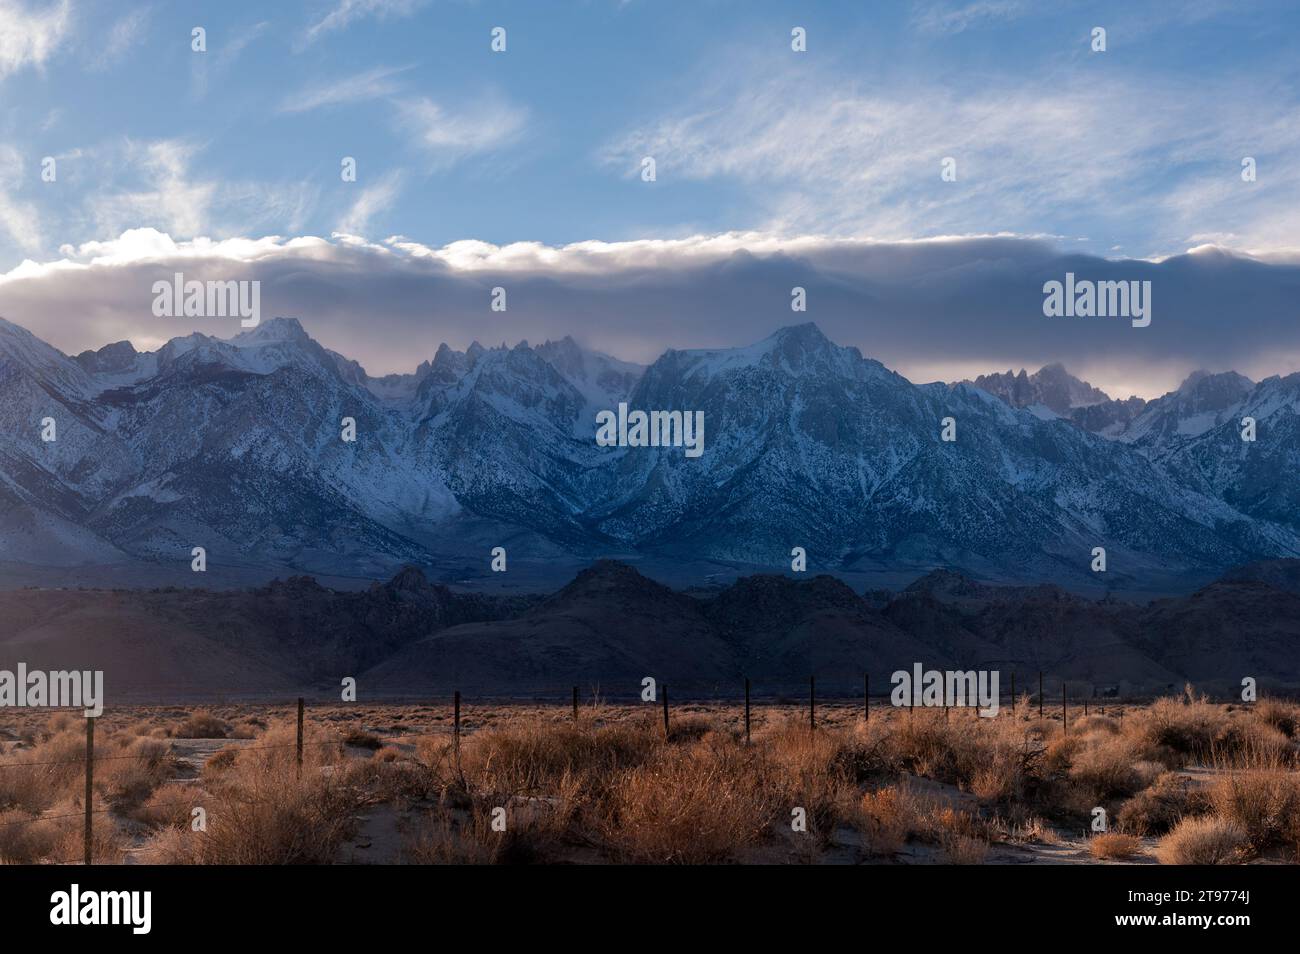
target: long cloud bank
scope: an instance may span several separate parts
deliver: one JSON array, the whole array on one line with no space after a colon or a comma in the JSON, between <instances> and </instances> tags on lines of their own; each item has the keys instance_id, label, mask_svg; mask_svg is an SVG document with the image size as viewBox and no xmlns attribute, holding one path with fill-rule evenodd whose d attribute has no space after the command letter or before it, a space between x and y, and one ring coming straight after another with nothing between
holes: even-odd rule
<instances>
[{"instance_id":1,"label":"long cloud bank","mask_svg":"<svg viewBox=\"0 0 1300 954\"><path fill-rule=\"evenodd\" d=\"M70 354L127 338L143 351L193 330L226 338L240 331L236 318L158 318L152 313L153 283L181 272L187 279L260 281L262 316L297 316L317 341L361 362L372 375L410 370L444 341L461 349L475 339L487 345L572 336L584 344L629 360L651 361L667 348L722 347L748 344L785 325L814 320L837 343L852 345L916 381L945 380L1057 361L1116 396L1160 394L1196 368L1234 369L1256 378L1300 368L1300 262L1253 258L1208 247L1160 261L1111 260L1064 252L1053 240L1005 236L959 237L897 242L737 233L677 239L579 243L557 248L529 242L502 246L467 240L435 249L396 236L378 244L352 236L175 241L162 232L141 228L112 240L65 248L59 261L23 263L0 277L0 313ZM1115 318L1048 318L1043 315L1043 285L1067 274L1095 281L1151 281L1152 321L1145 329ZM807 311L793 312L791 290L806 289ZM505 311L492 310L494 287L505 288Z\"/></svg>"}]
</instances>

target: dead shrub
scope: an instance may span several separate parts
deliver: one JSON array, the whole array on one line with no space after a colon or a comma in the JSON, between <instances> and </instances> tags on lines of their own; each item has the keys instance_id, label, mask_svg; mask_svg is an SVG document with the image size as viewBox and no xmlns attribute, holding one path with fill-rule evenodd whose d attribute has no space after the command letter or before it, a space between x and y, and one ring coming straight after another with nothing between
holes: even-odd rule
<instances>
[{"instance_id":1,"label":"dead shrub","mask_svg":"<svg viewBox=\"0 0 1300 954\"><path fill-rule=\"evenodd\" d=\"M220 739L227 738L230 728L225 722L209 713L205 712L198 712L191 715L174 728L173 735L178 738L195 739L199 738Z\"/></svg>"},{"instance_id":2,"label":"dead shrub","mask_svg":"<svg viewBox=\"0 0 1300 954\"><path fill-rule=\"evenodd\" d=\"M1126 860L1140 853L1142 843L1138 837L1120 832L1108 832L1094 835L1089 841L1089 853L1098 860Z\"/></svg>"},{"instance_id":3,"label":"dead shrub","mask_svg":"<svg viewBox=\"0 0 1300 954\"><path fill-rule=\"evenodd\" d=\"M1167 835L1161 840L1155 851L1157 859L1163 865L1213 865L1234 864L1243 860L1249 841L1247 832L1235 821L1217 816L1185 818Z\"/></svg>"},{"instance_id":4,"label":"dead shrub","mask_svg":"<svg viewBox=\"0 0 1300 954\"><path fill-rule=\"evenodd\" d=\"M1185 817L1203 814L1210 808L1207 798L1193 788L1190 779L1172 772L1162 774L1149 786L1124 803L1117 814L1117 824L1125 831L1144 836L1162 835L1168 832Z\"/></svg>"}]
</instances>

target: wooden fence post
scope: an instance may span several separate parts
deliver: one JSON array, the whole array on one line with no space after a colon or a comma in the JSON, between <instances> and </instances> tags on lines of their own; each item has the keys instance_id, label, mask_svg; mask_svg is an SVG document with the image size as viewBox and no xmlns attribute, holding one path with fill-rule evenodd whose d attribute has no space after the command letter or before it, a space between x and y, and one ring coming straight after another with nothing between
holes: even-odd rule
<instances>
[{"instance_id":1,"label":"wooden fence post","mask_svg":"<svg viewBox=\"0 0 1300 954\"><path fill-rule=\"evenodd\" d=\"M302 776L303 758L304 730L304 699L299 697L297 701L297 723L296 746L296 777L300 780Z\"/></svg>"},{"instance_id":2,"label":"wooden fence post","mask_svg":"<svg viewBox=\"0 0 1300 954\"><path fill-rule=\"evenodd\" d=\"M1063 678L1062 687L1062 708L1063 734L1068 734L1067 696L1066 695L1066 683Z\"/></svg>"},{"instance_id":3,"label":"wooden fence post","mask_svg":"<svg viewBox=\"0 0 1300 954\"><path fill-rule=\"evenodd\" d=\"M92 865L93 823L93 802L94 718L86 718L85 784L84 854L84 865Z\"/></svg>"},{"instance_id":4,"label":"wooden fence post","mask_svg":"<svg viewBox=\"0 0 1300 954\"><path fill-rule=\"evenodd\" d=\"M669 737L669 706L668 691L666 685L661 687L663 708L663 719L665 738Z\"/></svg>"},{"instance_id":5,"label":"wooden fence post","mask_svg":"<svg viewBox=\"0 0 1300 954\"><path fill-rule=\"evenodd\" d=\"M1043 674L1041 669L1038 674L1039 678L1039 704L1040 720L1043 716Z\"/></svg>"},{"instance_id":6,"label":"wooden fence post","mask_svg":"<svg viewBox=\"0 0 1300 954\"><path fill-rule=\"evenodd\" d=\"M751 691L750 680L747 676L745 679L745 713L744 717L745 735L746 745L750 744L751 738L751 701L750 703Z\"/></svg>"},{"instance_id":7,"label":"wooden fence post","mask_svg":"<svg viewBox=\"0 0 1300 954\"><path fill-rule=\"evenodd\" d=\"M455 690L454 695L454 750L457 758L459 760L461 727L461 694L459 690Z\"/></svg>"},{"instance_id":8,"label":"wooden fence post","mask_svg":"<svg viewBox=\"0 0 1300 954\"><path fill-rule=\"evenodd\" d=\"M1011 701L1013 717L1016 711L1015 675L1014 670L1011 673Z\"/></svg>"},{"instance_id":9,"label":"wooden fence post","mask_svg":"<svg viewBox=\"0 0 1300 954\"><path fill-rule=\"evenodd\" d=\"M810 729L815 731L815 676L810 676Z\"/></svg>"},{"instance_id":10,"label":"wooden fence post","mask_svg":"<svg viewBox=\"0 0 1300 954\"><path fill-rule=\"evenodd\" d=\"M864 721L869 723L869 674L864 674Z\"/></svg>"},{"instance_id":11,"label":"wooden fence post","mask_svg":"<svg viewBox=\"0 0 1300 954\"><path fill-rule=\"evenodd\" d=\"M574 686L572 690L572 703L573 719L575 723L578 721L578 687Z\"/></svg>"}]
</instances>

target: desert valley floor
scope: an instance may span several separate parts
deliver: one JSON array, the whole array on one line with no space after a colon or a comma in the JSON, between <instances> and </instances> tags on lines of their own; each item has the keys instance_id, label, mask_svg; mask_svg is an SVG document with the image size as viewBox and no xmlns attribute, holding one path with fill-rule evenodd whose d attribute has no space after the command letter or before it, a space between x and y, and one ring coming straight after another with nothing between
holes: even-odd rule
<instances>
[{"instance_id":1,"label":"desert valley floor","mask_svg":"<svg viewBox=\"0 0 1300 954\"><path fill-rule=\"evenodd\" d=\"M908 711L876 699L865 721L860 700L819 703L813 730L806 705L757 704L746 742L743 703L674 704L666 733L661 707L582 699L576 713L565 704L463 704L458 743L451 699L425 705L308 705L299 768L295 705L127 706L106 711L95 726L92 820L96 863L591 863L1098 864L1296 863L1300 844L1299 708L1282 700L1230 705L1207 702L1189 691L1179 697L1069 711L1023 698L990 719L966 709ZM80 712L6 713L0 728L0 859L10 863L78 862L83 853L86 731ZM1107 831L1093 831L1100 808Z\"/></svg>"}]
</instances>

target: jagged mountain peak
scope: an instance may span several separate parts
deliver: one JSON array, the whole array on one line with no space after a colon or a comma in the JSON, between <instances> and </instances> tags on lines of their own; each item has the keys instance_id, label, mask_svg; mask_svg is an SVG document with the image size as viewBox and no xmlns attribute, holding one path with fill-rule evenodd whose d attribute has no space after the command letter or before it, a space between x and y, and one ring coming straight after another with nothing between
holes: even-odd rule
<instances>
[{"instance_id":1,"label":"jagged mountain peak","mask_svg":"<svg viewBox=\"0 0 1300 954\"><path fill-rule=\"evenodd\" d=\"M255 327L241 332L229 340L235 345L255 345L273 342L285 342L290 341L306 343L312 340L297 318L277 316L261 322Z\"/></svg>"},{"instance_id":2,"label":"jagged mountain peak","mask_svg":"<svg viewBox=\"0 0 1300 954\"><path fill-rule=\"evenodd\" d=\"M1220 372L1213 372L1203 369L1199 369L1190 373L1180 385L1175 393L1183 395L1195 395L1203 399L1218 400L1238 400L1255 386L1252 380L1234 371Z\"/></svg>"},{"instance_id":3,"label":"jagged mountain peak","mask_svg":"<svg viewBox=\"0 0 1300 954\"><path fill-rule=\"evenodd\" d=\"M1110 400L1105 393L1086 382L1070 374L1061 362L1053 362L1042 367L1030 376L1023 368L1017 373L1010 371L978 376L972 384L977 387L997 396L1013 407L1022 408L1040 404L1061 416L1067 416L1075 409L1104 403Z\"/></svg>"},{"instance_id":4,"label":"jagged mountain peak","mask_svg":"<svg viewBox=\"0 0 1300 954\"><path fill-rule=\"evenodd\" d=\"M110 373L127 371L134 366L139 354L131 342L124 340L105 345L97 350L86 350L75 356L75 360L90 373Z\"/></svg>"},{"instance_id":5,"label":"jagged mountain peak","mask_svg":"<svg viewBox=\"0 0 1300 954\"><path fill-rule=\"evenodd\" d=\"M706 560L771 567L799 544L823 567L878 572L965 565L982 579L1088 579L1087 553L1100 538L1128 580L1147 570L1199 574L1251 559L1300 553L1292 466L1266 455L1286 445L1285 422L1259 414L1263 437L1256 448L1208 446L1213 466L1201 461L1172 476L1145 446L1106 440L1015 407L977 383L914 385L853 349L833 344L813 322L786 327L745 348L667 351L647 370L589 351L568 337L537 346L438 348L424 375L398 375L381 388L352 360L324 351L295 319L274 320L226 341L195 332L145 356L116 345L92 354L97 361L120 353L129 370L92 373L31 336L5 329L0 357L20 371L0 378L6 427L28 439L12 448L6 471L25 507L42 508L127 554L158 560L196 537L274 568L376 575L408 562L430 567L513 539L534 555L627 553L639 560ZM624 401L660 421L664 443L596 443L595 413ZM624 586L653 600L657 585L630 567L607 564L572 586ZM78 416L60 415L58 445L45 448L32 426L61 401ZM1269 381L1249 400L1285 409L1290 392ZM940 422L949 415L959 421L957 442L941 442ZM354 418L357 441L340 440L340 420ZM703 421L695 443L684 437L687 416ZM1075 380L1047 365L1037 378ZM1277 487L1261 509L1258 487Z\"/></svg>"}]
</instances>

